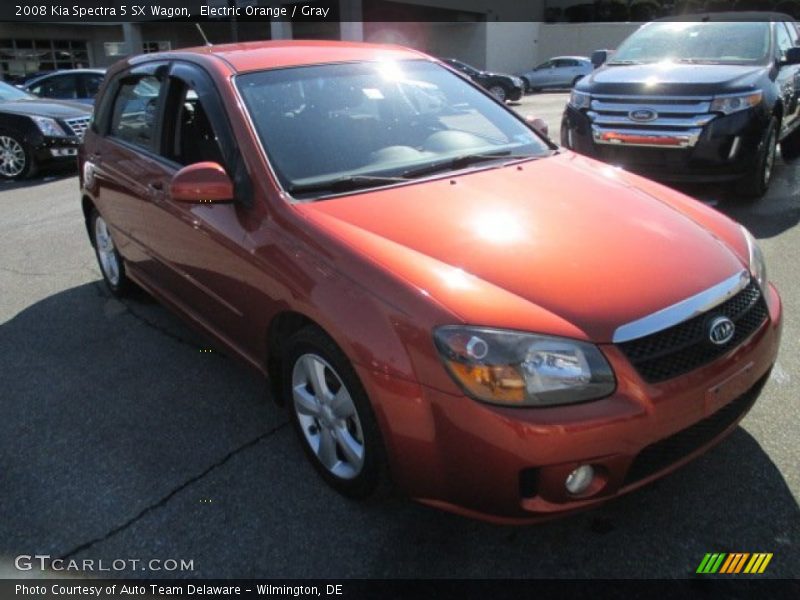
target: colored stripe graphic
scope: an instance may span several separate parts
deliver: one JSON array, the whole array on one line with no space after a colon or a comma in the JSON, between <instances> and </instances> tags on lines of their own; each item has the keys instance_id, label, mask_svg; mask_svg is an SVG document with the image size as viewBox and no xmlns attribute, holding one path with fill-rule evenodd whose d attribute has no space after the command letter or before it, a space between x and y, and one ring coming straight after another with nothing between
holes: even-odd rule
<instances>
[{"instance_id":1,"label":"colored stripe graphic","mask_svg":"<svg viewBox=\"0 0 800 600\"><path fill-rule=\"evenodd\" d=\"M696 571L696 573L703 574L737 574L741 573L750 574L759 574L764 573L768 564L773 557L773 553L706 553Z\"/></svg>"}]
</instances>

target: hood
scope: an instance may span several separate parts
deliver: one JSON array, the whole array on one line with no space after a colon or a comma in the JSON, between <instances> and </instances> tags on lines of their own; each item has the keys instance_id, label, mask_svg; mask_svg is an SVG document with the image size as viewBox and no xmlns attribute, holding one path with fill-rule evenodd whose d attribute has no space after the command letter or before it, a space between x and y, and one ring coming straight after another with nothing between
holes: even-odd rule
<instances>
[{"instance_id":1,"label":"hood","mask_svg":"<svg viewBox=\"0 0 800 600\"><path fill-rule=\"evenodd\" d=\"M306 217L383 265L394 276L404 279L468 323L479 325L519 328L553 334L579 336L599 343L610 341L616 328L697 294L742 270L743 263L734 250L684 212L636 187L623 171L569 152L546 159L474 172L462 175L300 205L296 206ZM521 319L522 314L553 317L548 319ZM547 330L542 322L556 323L555 330ZM519 310L522 303L531 308L527 313Z\"/></svg>"},{"instance_id":2,"label":"hood","mask_svg":"<svg viewBox=\"0 0 800 600\"><path fill-rule=\"evenodd\" d=\"M594 93L668 95L712 95L740 91L754 86L762 76L767 74L769 67L764 65L752 66L667 63L655 64L604 66L585 77L576 85L578 90Z\"/></svg>"},{"instance_id":3,"label":"hood","mask_svg":"<svg viewBox=\"0 0 800 600\"><path fill-rule=\"evenodd\" d=\"M25 99L19 100L0 102L0 113L11 113L21 115L30 115L41 116L59 119L65 119L85 116L89 116L93 113L91 107L75 102L69 102L46 99Z\"/></svg>"}]
</instances>

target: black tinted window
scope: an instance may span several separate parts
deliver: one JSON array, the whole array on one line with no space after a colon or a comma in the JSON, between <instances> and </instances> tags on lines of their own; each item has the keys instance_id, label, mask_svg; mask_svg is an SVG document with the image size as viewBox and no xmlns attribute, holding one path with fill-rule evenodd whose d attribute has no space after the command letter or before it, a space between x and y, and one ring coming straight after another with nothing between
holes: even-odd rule
<instances>
[{"instance_id":1,"label":"black tinted window","mask_svg":"<svg viewBox=\"0 0 800 600\"><path fill-rule=\"evenodd\" d=\"M74 99L78 98L77 87L77 79L73 76L65 75L47 78L30 89L35 94L44 97L62 99Z\"/></svg>"},{"instance_id":2,"label":"black tinted window","mask_svg":"<svg viewBox=\"0 0 800 600\"><path fill-rule=\"evenodd\" d=\"M110 134L121 139L151 150L155 139L156 121L159 95L161 90L161 81L154 76L144 76L137 79L124 81L121 85L114 104Z\"/></svg>"},{"instance_id":3,"label":"black tinted window","mask_svg":"<svg viewBox=\"0 0 800 600\"><path fill-rule=\"evenodd\" d=\"M223 158L218 139L210 120L206 109L193 88L185 87L181 94L181 98L178 104L177 113L174 117L175 121L175 135L170 146L169 158L183 165L187 165L199 162L209 161L224 164ZM171 114L168 118L173 118Z\"/></svg>"},{"instance_id":4,"label":"black tinted window","mask_svg":"<svg viewBox=\"0 0 800 600\"><path fill-rule=\"evenodd\" d=\"M98 92L104 77L102 74L82 74L84 89L84 97L93 98Z\"/></svg>"}]
</instances>

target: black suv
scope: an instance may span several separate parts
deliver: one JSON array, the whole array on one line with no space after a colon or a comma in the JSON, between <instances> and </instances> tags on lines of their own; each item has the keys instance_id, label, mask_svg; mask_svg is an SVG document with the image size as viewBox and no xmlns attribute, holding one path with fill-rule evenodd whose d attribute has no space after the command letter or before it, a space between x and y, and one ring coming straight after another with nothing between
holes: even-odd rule
<instances>
[{"instance_id":1,"label":"black suv","mask_svg":"<svg viewBox=\"0 0 800 600\"><path fill-rule=\"evenodd\" d=\"M714 13L692 16L692 20L666 19L646 24L624 41L607 64L580 80L573 91L561 123L562 146L662 181L736 182L738 192L758 198L768 190L778 142L785 160L800 155L798 96L800 88L800 50L797 46L798 32L792 17L774 13Z\"/></svg>"}]
</instances>

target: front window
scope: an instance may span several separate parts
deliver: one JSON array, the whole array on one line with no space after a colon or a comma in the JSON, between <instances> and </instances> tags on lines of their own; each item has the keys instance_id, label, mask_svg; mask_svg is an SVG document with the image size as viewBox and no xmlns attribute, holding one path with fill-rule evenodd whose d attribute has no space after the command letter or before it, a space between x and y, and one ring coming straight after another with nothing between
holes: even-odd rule
<instances>
[{"instance_id":1,"label":"front window","mask_svg":"<svg viewBox=\"0 0 800 600\"><path fill-rule=\"evenodd\" d=\"M626 40L617 51L609 64L631 64L666 61L696 63L742 64L758 64L766 62L770 51L770 24L765 22L663 22L645 25Z\"/></svg>"},{"instance_id":2,"label":"front window","mask_svg":"<svg viewBox=\"0 0 800 600\"><path fill-rule=\"evenodd\" d=\"M551 152L550 147L522 122L490 98L449 71L430 61L403 61L323 65L255 72L237 76L236 82L260 139L283 186L296 196L306 192L334 192L347 186L372 187L463 167L473 163L545 156Z\"/></svg>"},{"instance_id":3,"label":"front window","mask_svg":"<svg viewBox=\"0 0 800 600\"><path fill-rule=\"evenodd\" d=\"M35 96L6 83L0 81L0 101L11 101L36 98Z\"/></svg>"}]
</instances>

